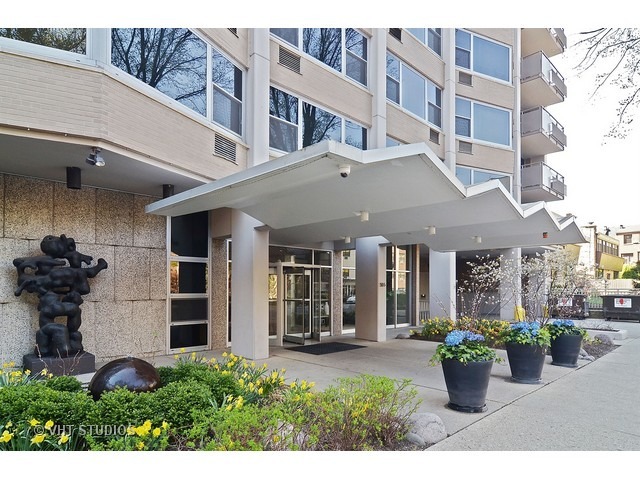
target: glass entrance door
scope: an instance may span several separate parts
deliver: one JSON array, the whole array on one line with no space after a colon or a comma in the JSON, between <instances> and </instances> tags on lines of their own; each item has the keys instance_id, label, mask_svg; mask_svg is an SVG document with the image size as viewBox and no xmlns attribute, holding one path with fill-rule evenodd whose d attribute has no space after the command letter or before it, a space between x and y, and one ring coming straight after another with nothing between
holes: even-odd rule
<instances>
[{"instance_id":1,"label":"glass entrance door","mask_svg":"<svg viewBox=\"0 0 640 480\"><path fill-rule=\"evenodd\" d=\"M311 270L298 267L286 267L283 269L284 289L284 317L285 323L284 340L295 343L304 344L306 338L311 337L311 312L312 294Z\"/></svg>"}]
</instances>

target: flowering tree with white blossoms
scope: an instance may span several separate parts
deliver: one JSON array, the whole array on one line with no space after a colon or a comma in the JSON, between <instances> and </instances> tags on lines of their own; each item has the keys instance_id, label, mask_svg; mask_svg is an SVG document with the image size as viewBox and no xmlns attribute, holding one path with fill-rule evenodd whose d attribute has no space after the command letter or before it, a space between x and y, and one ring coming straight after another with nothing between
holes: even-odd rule
<instances>
[{"instance_id":1,"label":"flowering tree with white blossoms","mask_svg":"<svg viewBox=\"0 0 640 480\"><path fill-rule=\"evenodd\" d=\"M540 254L514 259L479 257L477 261L467 263L470 267L468 277L459 284L459 291L465 293L467 301L460 311L473 319L478 319L481 307L488 302L499 304L505 302L512 302L517 306L523 307L526 321L531 322L537 321L542 326L546 324L552 316L575 316L580 308L573 302L575 294L587 294L592 288L592 276L587 268L582 265L572 253L565 249L556 249Z\"/></svg>"}]
</instances>

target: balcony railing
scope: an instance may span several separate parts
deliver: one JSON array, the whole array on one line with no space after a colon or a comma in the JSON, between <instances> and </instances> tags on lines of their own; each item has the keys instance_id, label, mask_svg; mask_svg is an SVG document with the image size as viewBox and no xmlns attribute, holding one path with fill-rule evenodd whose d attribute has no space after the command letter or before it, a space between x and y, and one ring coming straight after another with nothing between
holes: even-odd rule
<instances>
[{"instance_id":1,"label":"balcony railing","mask_svg":"<svg viewBox=\"0 0 640 480\"><path fill-rule=\"evenodd\" d=\"M542 107L536 107L522 112L521 119L522 141L522 154L523 158L531 158L561 151L563 151L567 144L567 138L563 127L547 110Z\"/></svg>"},{"instance_id":2,"label":"balcony railing","mask_svg":"<svg viewBox=\"0 0 640 480\"><path fill-rule=\"evenodd\" d=\"M539 162L521 167L521 182L522 188L521 199L523 203L528 203L536 201L548 201L563 200L566 194L566 187L563 175L553 169L543 162Z\"/></svg>"},{"instance_id":3,"label":"balcony railing","mask_svg":"<svg viewBox=\"0 0 640 480\"><path fill-rule=\"evenodd\" d=\"M522 91L522 104L525 109L537 106L547 106L564 101L567 95L567 89L564 78L544 53L540 51L525 57L522 61L521 77Z\"/></svg>"}]
</instances>

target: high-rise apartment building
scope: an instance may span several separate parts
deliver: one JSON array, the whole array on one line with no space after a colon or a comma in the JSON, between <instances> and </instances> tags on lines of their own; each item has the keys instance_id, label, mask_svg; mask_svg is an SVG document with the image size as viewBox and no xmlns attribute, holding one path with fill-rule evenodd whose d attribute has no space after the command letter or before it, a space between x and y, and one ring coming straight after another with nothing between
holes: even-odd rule
<instances>
[{"instance_id":1,"label":"high-rise apartment building","mask_svg":"<svg viewBox=\"0 0 640 480\"><path fill-rule=\"evenodd\" d=\"M0 357L17 361L32 350L37 317L36 303L14 295L16 275L12 259L37 254L40 240L49 234L73 236L81 251L110 264L95 280L83 306L84 346L102 361L129 354L143 355L230 346L234 352L249 358L268 358L269 346L351 332L360 338L383 342L388 328L416 324L421 315L456 315L456 257L480 250L517 257L524 248L584 241L572 217L555 216L545 203L565 198L565 178L546 164L545 156L564 149L567 142L562 126L546 108L565 99L567 87L550 59L565 49L566 40L561 28L410 28L139 29L135 28L42 29L1 29L0 36L0 305L1 320ZM513 306L503 306L503 319L512 315Z\"/></svg>"}]
</instances>

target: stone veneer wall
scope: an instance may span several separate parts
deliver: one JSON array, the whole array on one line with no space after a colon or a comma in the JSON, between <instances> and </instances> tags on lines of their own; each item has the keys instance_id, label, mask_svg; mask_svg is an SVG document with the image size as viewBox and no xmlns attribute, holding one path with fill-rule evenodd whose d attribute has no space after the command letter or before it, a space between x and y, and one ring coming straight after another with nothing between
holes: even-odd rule
<instances>
[{"instance_id":1,"label":"stone veneer wall","mask_svg":"<svg viewBox=\"0 0 640 480\"><path fill-rule=\"evenodd\" d=\"M226 348L228 343L228 313L227 309L228 305L228 260L227 241L223 239L212 239L211 280L211 348Z\"/></svg>"},{"instance_id":2,"label":"stone veneer wall","mask_svg":"<svg viewBox=\"0 0 640 480\"><path fill-rule=\"evenodd\" d=\"M333 251L332 274L333 278L332 295L333 332L333 335L341 335L343 326L343 304L342 299L343 291L343 274L342 270L343 264L343 251Z\"/></svg>"},{"instance_id":3,"label":"stone veneer wall","mask_svg":"<svg viewBox=\"0 0 640 480\"><path fill-rule=\"evenodd\" d=\"M93 257L93 265L99 257L108 261L108 268L89 280L92 293L83 296L81 333L85 350L95 355L98 363L127 355L146 357L166 353L166 299L167 295L166 252L166 217L145 214L144 207L157 199L148 197L88 187L77 190L68 189L62 183L0 173L0 363L12 361L21 366L23 355L33 352L38 324L37 295L25 291L18 298L14 294L18 277L12 259L42 254L39 243L47 235L66 235L75 239L78 251Z\"/></svg>"}]
</instances>

